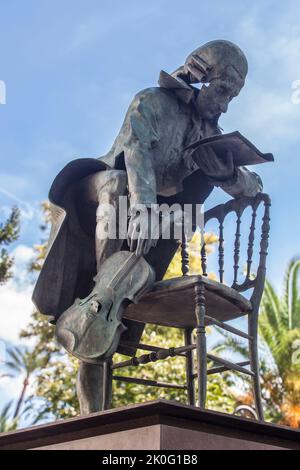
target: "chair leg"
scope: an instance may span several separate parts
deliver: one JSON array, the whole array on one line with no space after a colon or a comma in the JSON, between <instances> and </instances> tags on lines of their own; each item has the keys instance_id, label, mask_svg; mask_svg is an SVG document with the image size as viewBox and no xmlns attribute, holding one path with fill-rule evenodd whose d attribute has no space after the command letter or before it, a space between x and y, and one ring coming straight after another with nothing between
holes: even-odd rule
<instances>
[{"instance_id":1,"label":"chair leg","mask_svg":"<svg viewBox=\"0 0 300 470\"><path fill-rule=\"evenodd\" d=\"M193 350L191 350L186 352L186 381L187 385L188 403L193 406L195 406L195 386L193 374L194 374L193 354ZM184 334L185 346L188 346L192 344L192 335L193 329L191 328L187 328L184 330Z\"/></svg>"},{"instance_id":2,"label":"chair leg","mask_svg":"<svg viewBox=\"0 0 300 470\"><path fill-rule=\"evenodd\" d=\"M249 349L250 363L251 369L254 374L252 378L252 382L255 406L258 418L262 422L264 419L263 409L261 395L260 379L259 362L258 354L257 333L257 321L255 321L255 315L253 315L253 319L249 317L248 321L249 323L249 332L253 339L253 340L249 341Z\"/></svg>"},{"instance_id":3,"label":"chair leg","mask_svg":"<svg viewBox=\"0 0 300 470\"><path fill-rule=\"evenodd\" d=\"M197 325L196 330L197 371L198 385L198 407L205 409L206 395L207 369L207 356L206 343L205 320L205 287L203 283L200 283L195 286L195 312Z\"/></svg>"}]
</instances>

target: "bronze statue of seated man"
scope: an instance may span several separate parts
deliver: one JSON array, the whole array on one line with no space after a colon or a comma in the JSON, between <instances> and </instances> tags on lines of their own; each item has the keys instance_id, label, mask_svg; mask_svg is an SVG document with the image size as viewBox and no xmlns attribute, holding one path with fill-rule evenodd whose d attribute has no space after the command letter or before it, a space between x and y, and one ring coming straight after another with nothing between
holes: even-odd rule
<instances>
[{"instance_id":1,"label":"bronze statue of seated man","mask_svg":"<svg viewBox=\"0 0 300 470\"><path fill-rule=\"evenodd\" d=\"M152 206L158 203L203 204L216 185L234 197L253 196L263 188L259 176L243 167L235 167L230 152L225 162L220 160L211 148L204 148L196 162L185 148L197 140L221 133L218 123L221 113L226 113L229 103L242 89L248 69L246 57L236 45L228 41L216 40L203 45L189 55L184 65L171 74L162 71L159 78L159 86L145 89L137 94L130 105L120 131L110 151L98 159L78 159L68 164L54 180L49 195L52 213L52 228L48 245L48 253L33 294L33 299L40 312L51 316L51 321L55 323L77 298L83 299L90 294L94 284L93 279L105 261L112 255L122 250L128 250L144 257L154 270L157 280L161 280L178 246L176 239L165 239L153 240L146 236L137 208L144 206L150 219ZM77 390L82 413L98 411L108 406L102 399L103 382L111 380L107 373L105 361L92 364L82 361L79 369ZM127 237L103 238L99 234L109 222L110 214L100 210L107 203L117 209L120 202L120 196L127 197L129 204ZM138 342L143 330L143 324L126 321L127 330L123 335L124 342ZM118 351L130 355L136 353L132 348L119 346ZM201 88L192 85L198 83L202 84Z\"/></svg>"}]
</instances>

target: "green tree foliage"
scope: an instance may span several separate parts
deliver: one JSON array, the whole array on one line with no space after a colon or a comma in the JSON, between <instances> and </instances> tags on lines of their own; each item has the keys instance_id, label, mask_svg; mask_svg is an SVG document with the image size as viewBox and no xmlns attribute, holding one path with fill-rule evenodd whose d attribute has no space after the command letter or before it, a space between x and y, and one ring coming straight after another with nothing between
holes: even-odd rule
<instances>
[{"instance_id":1,"label":"green tree foliage","mask_svg":"<svg viewBox=\"0 0 300 470\"><path fill-rule=\"evenodd\" d=\"M9 254L7 248L3 248L9 245L18 238L20 229L20 213L18 207L13 207L11 213L9 217L4 223L0 223L0 285L6 282L11 276L11 270L13 263L13 258Z\"/></svg>"},{"instance_id":2,"label":"green tree foliage","mask_svg":"<svg viewBox=\"0 0 300 470\"><path fill-rule=\"evenodd\" d=\"M265 342L272 356L275 370L280 377L282 385L282 395L278 397L278 404L282 414L280 422L296 427L300 427L300 301L299 280L300 258L293 258L288 265L284 280L283 291L283 295L279 296L270 282L267 282L264 294L259 322L259 329L261 337Z\"/></svg>"},{"instance_id":3,"label":"green tree foliage","mask_svg":"<svg viewBox=\"0 0 300 470\"><path fill-rule=\"evenodd\" d=\"M13 258L9 254L7 248L3 247L9 245L18 238L20 229L20 212L17 207L13 207L10 215L4 223L0 223L0 286L10 279L12 275L11 269L13 265ZM3 407L0 413L0 432L7 432L16 429L18 422L17 418L11 419L11 411L12 403L10 402ZM0 378L9 376L9 374L1 374Z\"/></svg>"}]
</instances>

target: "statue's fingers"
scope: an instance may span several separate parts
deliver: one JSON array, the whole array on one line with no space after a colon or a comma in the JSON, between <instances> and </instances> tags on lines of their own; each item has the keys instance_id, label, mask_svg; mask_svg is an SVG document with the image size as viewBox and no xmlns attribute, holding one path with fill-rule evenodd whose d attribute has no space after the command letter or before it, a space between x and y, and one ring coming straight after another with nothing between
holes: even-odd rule
<instances>
[{"instance_id":1,"label":"statue's fingers","mask_svg":"<svg viewBox=\"0 0 300 470\"><path fill-rule=\"evenodd\" d=\"M194 74L198 79L201 82L206 74L206 72L203 66L203 65L196 55L191 55L188 62L187 66Z\"/></svg>"},{"instance_id":2,"label":"statue's fingers","mask_svg":"<svg viewBox=\"0 0 300 470\"><path fill-rule=\"evenodd\" d=\"M204 147L199 147L201 148L198 148L193 157L199 165L201 165L205 157L206 153L204 149Z\"/></svg>"},{"instance_id":3,"label":"statue's fingers","mask_svg":"<svg viewBox=\"0 0 300 470\"><path fill-rule=\"evenodd\" d=\"M128 229L127 236L127 243L130 249L131 239L131 238L129 230Z\"/></svg>"},{"instance_id":4,"label":"statue's fingers","mask_svg":"<svg viewBox=\"0 0 300 470\"><path fill-rule=\"evenodd\" d=\"M214 150L211 146L207 146L207 151L209 158L209 160L212 164L217 165L221 162L221 161Z\"/></svg>"},{"instance_id":5,"label":"statue's fingers","mask_svg":"<svg viewBox=\"0 0 300 470\"><path fill-rule=\"evenodd\" d=\"M141 256L143 254L143 250L145 241L145 239L143 239L141 235L140 235L137 241L137 244L135 252L136 256Z\"/></svg>"},{"instance_id":6,"label":"statue's fingers","mask_svg":"<svg viewBox=\"0 0 300 470\"><path fill-rule=\"evenodd\" d=\"M196 65L195 63L191 63L191 62L185 65L186 68L190 74L195 77L200 81L202 80L203 74Z\"/></svg>"},{"instance_id":7,"label":"statue's fingers","mask_svg":"<svg viewBox=\"0 0 300 470\"><path fill-rule=\"evenodd\" d=\"M227 164L226 160L225 162L220 158L218 156L214 150L212 149L211 148L212 151L210 155L212 167L213 167L215 173L219 174L220 173L227 173L228 171Z\"/></svg>"},{"instance_id":8,"label":"statue's fingers","mask_svg":"<svg viewBox=\"0 0 300 470\"><path fill-rule=\"evenodd\" d=\"M198 59L196 55L191 55L191 57L190 58L194 66L199 69L199 71L203 72L204 71L203 68L203 63Z\"/></svg>"},{"instance_id":9,"label":"statue's fingers","mask_svg":"<svg viewBox=\"0 0 300 470\"><path fill-rule=\"evenodd\" d=\"M201 161L203 153L201 148L199 148L195 150L192 156L194 161L196 162L198 166L201 164Z\"/></svg>"},{"instance_id":10,"label":"statue's fingers","mask_svg":"<svg viewBox=\"0 0 300 470\"><path fill-rule=\"evenodd\" d=\"M132 227L132 231L130 235L130 251L135 251L137 243L137 241L139 233L137 230L137 224L135 223L133 223Z\"/></svg>"},{"instance_id":11,"label":"statue's fingers","mask_svg":"<svg viewBox=\"0 0 300 470\"><path fill-rule=\"evenodd\" d=\"M212 162L210 154L208 148L205 148L204 152L203 153L201 161L202 161L201 166L202 170L206 172L210 172L213 170L212 166Z\"/></svg>"},{"instance_id":12,"label":"statue's fingers","mask_svg":"<svg viewBox=\"0 0 300 470\"><path fill-rule=\"evenodd\" d=\"M129 247L130 247L131 239L132 239L133 227L131 222L129 222L129 224L127 232L127 242Z\"/></svg>"},{"instance_id":13,"label":"statue's fingers","mask_svg":"<svg viewBox=\"0 0 300 470\"><path fill-rule=\"evenodd\" d=\"M207 159L209 155L209 151L208 153L209 146L205 145L203 145L201 149L202 150L203 158L206 159Z\"/></svg>"},{"instance_id":14,"label":"statue's fingers","mask_svg":"<svg viewBox=\"0 0 300 470\"><path fill-rule=\"evenodd\" d=\"M136 240L132 238L130 241L130 251L133 252L136 250L136 244L137 246Z\"/></svg>"},{"instance_id":15,"label":"statue's fingers","mask_svg":"<svg viewBox=\"0 0 300 470\"><path fill-rule=\"evenodd\" d=\"M145 241L144 250L143 249L144 254L147 254L153 246L156 246L157 240L149 238L149 239Z\"/></svg>"},{"instance_id":16,"label":"statue's fingers","mask_svg":"<svg viewBox=\"0 0 300 470\"><path fill-rule=\"evenodd\" d=\"M210 147L207 147L206 150L206 154L204 158L206 169L208 172L212 172L214 171L216 167L214 155L211 151Z\"/></svg>"},{"instance_id":17,"label":"statue's fingers","mask_svg":"<svg viewBox=\"0 0 300 470\"><path fill-rule=\"evenodd\" d=\"M228 170L232 173L234 172L234 156L232 151L230 150L228 150L226 156L226 161Z\"/></svg>"},{"instance_id":18,"label":"statue's fingers","mask_svg":"<svg viewBox=\"0 0 300 470\"><path fill-rule=\"evenodd\" d=\"M140 254L145 255L150 251L151 245L149 244L149 240L145 240L143 246L142 253Z\"/></svg>"}]
</instances>

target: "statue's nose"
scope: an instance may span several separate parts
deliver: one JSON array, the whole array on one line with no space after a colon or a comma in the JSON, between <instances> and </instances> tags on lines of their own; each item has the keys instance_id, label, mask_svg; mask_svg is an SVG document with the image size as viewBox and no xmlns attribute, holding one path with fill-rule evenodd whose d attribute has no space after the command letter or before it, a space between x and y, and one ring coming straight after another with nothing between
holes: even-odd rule
<instances>
[{"instance_id":1,"label":"statue's nose","mask_svg":"<svg viewBox=\"0 0 300 470\"><path fill-rule=\"evenodd\" d=\"M228 108L228 102L223 102L222 104L221 102L220 109L222 113L226 113Z\"/></svg>"}]
</instances>

